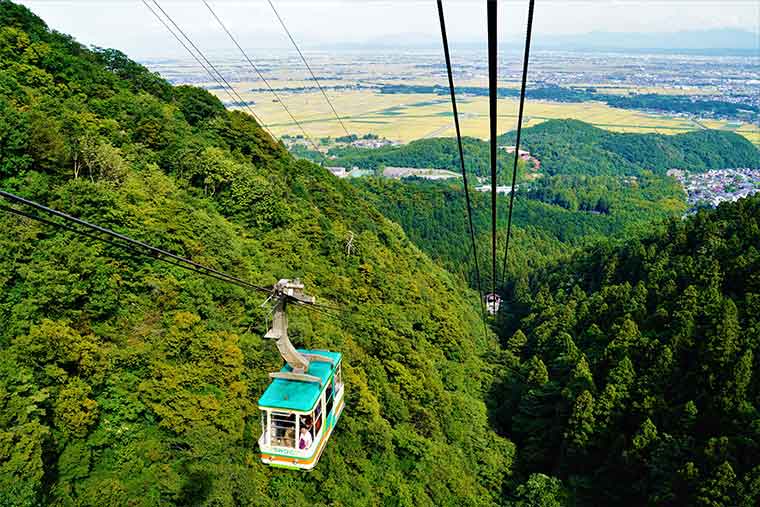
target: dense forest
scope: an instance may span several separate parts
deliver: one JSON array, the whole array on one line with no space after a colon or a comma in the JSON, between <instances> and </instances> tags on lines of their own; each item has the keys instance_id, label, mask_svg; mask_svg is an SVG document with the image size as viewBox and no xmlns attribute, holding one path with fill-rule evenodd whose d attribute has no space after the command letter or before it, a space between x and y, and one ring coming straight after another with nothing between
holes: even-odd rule
<instances>
[{"instance_id":1,"label":"dense forest","mask_svg":"<svg viewBox=\"0 0 760 507\"><path fill-rule=\"evenodd\" d=\"M489 506L540 507L622 505L753 507L760 493L760 196L684 218L683 194L663 170L672 167L693 169L758 164L757 149L732 134L709 131L670 137L612 134L575 121L548 122L525 131L530 151L541 152L543 177L523 182L515 201L515 228L502 313L484 327L472 277L461 183L336 178L319 165L295 158L246 114L228 110L208 91L170 84L116 50L84 47L68 36L51 30L26 8L0 0L0 187L263 285L300 276L310 293L342 310L337 316L295 309L289 331L295 345L343 352L347 407L317 468L308 474L262 466L256 444L260 429L257 399L282 361L273 343L263 339L268 319L262 296L0 210L0 506L401 506ZM450 139L415 146L411 154L457 167L454 141ZM489 194L473 193L482 267L486 264ZM506 197L498 198L500 230L506 222ZM468 150L482 150L482 141L468 140Z\"/></svg>"},{"instance_id":2,"label":"dense forest","mask_svg":"<svg viewBox=\"0 0 760 507\"><path fill-rule=\"evenodd\" d=\"M745 138L736 133L713 130L703 130L674 135L653 134L617 133L597 128L577 120L550 120L525 130L521 144L541 161L541 169L549 174L592 175L637 175L644 171L651 171L657 174L665 174L666 170L687 168L693 172L727 168L760 168L760 150ZM501 136L500 141L505 144L512 143L516 133L511 132Z\"/></svg>"},{"instance_id":3,"label":"dense forest","mask_svg":"<svg viewBox=\"0 0 760 507\"><path fill-rule=\"evenodd\" d=\"M491 429L483 400L493 377L485 359L497 351L497 341L482 330L476 296L412 245L400 229L362 200L355 189L318 166L294 159L247 115L228 111L209 93L191 87L174 87L114 50L88 50L69 37L52 31L25 8L0 0L0 187L267 286L284 277L302 277L310 293L344 309L341 320L300 310L292 315L291 334L297 345L343 351L348 405L317 469L307 475L269 468L258 462L256 443L260 429L256 400L281 362L273 343L263 340L267 316L260 296L147 259L137 259L117 249L2 212L0 220L0 506L303 505L498 505L513 469L514 445ZM351 232L356 238L350 256L345 245ZM534 485L520 484L529 496Z\"/></svg>"},{"instance_id":4,"label":"dense forest","mask_svg":"<svg viewBox=\"0 0 760 507\"><path fill-rule=\"evenodd\" d=\"M550 472L557 480L555 491L579 505L737 506L755 507L760 499L760 347L760 195L700 213L686 221L675 219L664 229L618 246L601 243L574 255L572 259L534 272L525 289L514 293L509 303L511 317L502 321L505 350L502 357L502 382L492 391L499 430L517 442L522 472Z\"/></svg>"},{"instance_id":5,"label":"dense forest","mask_svg":"<svg viewBox=\"0 0 760 507\"><path fill-rule=\"evenodd\" d=\"M508 264L510 279L514 280L562 252L603 239L631 237L670 217L682 215L686 210L683 191L675 180L644 171L638 177L608 176L546 176L521 185L516 194L513 210L514 243ZM402 181L379 178L355 178L351 183L365 191L368 199L387 217L402 226L409 239L448 270L466 277L476 287L474 264L469 260L471 253L464 192L461 181L433 181L408 178ZM471 195L473 218L481 266L489 265L490 245L490 193L472 191ZM509 196L499 195L497 201L498 244L503 248L509 202ZM490 281L490 273L484 273L483 278Z\"/></svg>"}]
</instances>

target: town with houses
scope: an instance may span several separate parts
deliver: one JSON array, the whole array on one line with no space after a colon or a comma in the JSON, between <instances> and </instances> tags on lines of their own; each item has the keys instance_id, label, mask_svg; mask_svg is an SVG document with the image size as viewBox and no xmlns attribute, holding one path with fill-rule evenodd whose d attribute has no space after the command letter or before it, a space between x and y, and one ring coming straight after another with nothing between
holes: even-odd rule
<instances>
[{"instance_id":1,"label":"town with houses","mask_svg":"<svg viewBox=\"0 0 760 507\"><path fill-rule=\"evenodd\" d=\"M667 174L677 179L682 185L686 194L690 212L694 212L703 207L714 207L725 201L735 201L741 198L760 192L760 170L747 168L733 168L727 169L713 170L701 173L693 173L685 170L675 169L669 170Z\"/></svg>"}]
</instances>

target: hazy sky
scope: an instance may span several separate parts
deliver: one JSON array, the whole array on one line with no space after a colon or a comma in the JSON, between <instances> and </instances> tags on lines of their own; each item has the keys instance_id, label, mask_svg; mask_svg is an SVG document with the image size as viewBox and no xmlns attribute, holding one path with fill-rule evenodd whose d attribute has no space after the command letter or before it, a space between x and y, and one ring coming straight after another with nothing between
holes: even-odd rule
<instances>
[{"instance_id":1,"label":"hazy sky","mask_svg":"<svg viewBox=\"0 0 760 507\"><path fill-rule=\"evenodd\" d=\"M760 31L760 2L752 0L537 0L534 23L534 41L547 36L593 32L667 32L713 28L739 28L755 32ZM273 0L296 39L306 49L326 44L353 43L400 40L410 43L438 42L440 38L435 2L430 0ZM73 35L83 44L117 48L136 58L178 56L183 51L147 9L140 0L19 0L44 19L53 28ZM266 0L208 0L231 31L248 47L287 48L289 43ZM229 42L200 0L159 0L160 4L199 45L209 51L229 49ZM455 42L485 40L485 0L448 0L444 2L450 40ZM499 25L502 40L523 37L527 14L527 0L499 2Z\"/></svg>"}]
</instances>

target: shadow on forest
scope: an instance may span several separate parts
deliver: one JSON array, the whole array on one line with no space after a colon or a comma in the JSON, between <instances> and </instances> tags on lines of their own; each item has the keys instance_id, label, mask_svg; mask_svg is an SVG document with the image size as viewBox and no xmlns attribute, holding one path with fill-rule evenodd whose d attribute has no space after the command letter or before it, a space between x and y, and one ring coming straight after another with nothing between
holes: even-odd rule
<instances>
[{"instance_id":1,"label":"shadow on forest","mask_svg":"<svg viewBox=\"0 0 760 507\"><path fill-rule=\"evenodd\" d=\"M208 472L195 470L191 471L186 469L185 472L186 479L181 488L178 501L178 505L200 505L206 500L210 493L213 481L211 476Z\"/></svg>"}]
</instances>

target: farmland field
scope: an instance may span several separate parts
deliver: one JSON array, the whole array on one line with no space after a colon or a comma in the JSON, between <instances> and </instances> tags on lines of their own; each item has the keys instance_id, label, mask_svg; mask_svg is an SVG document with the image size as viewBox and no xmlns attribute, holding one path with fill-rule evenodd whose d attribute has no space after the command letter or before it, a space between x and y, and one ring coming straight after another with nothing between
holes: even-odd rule
<instances>
[{"instance_id":1,"label":"farmland field","mask_svg":"<svg viewBox=\"0 0 760 507\"><path fill-rule=\"evenodd\" d=\"M349 131L359 135L371 133L402 142L428 137L453 135L453 124L451 120L451 107L448 97L431 94L383 94L367 89L328 90L327 92ZM525 126L532 126L549 119L560 118L579 119L605 129L620 132L656 132L666 134L675 134L705 128L733 130L760 145L760 128L756 125L716 120L693 121L687 118L648 113L641 111L614 108L600 102L566 103L539 101L527 101L525 108ZM317 138L345 135L319 91L310 90L305 92L280 91L279 95L310 136ZM275 102L269 92L252 91L249 83L235 85L244 100L255 101L254 110L276 135L296 135L301 133L279 103ZM463 95L458 97L463 135L486 138L488 134L488 97L470 97ZM499 133L515 128L518 106L517 99L499 99ZM287 82L288 87L307 85L307 82Z\"/></svg>"},{"instance_id":2,"label":"farmland field","mask_svg":"<svg viewBox=\"0 0 760 507\"><path fill-rule=\"evenodd\" d=\"M311 65L350 133L359 135L374 134L400 142L429 137L454 135L448 94L438 95L423 89L414 90L422 93L380 93L379 87L387 85L430 87L447 83L442 57L438 49L391 53L378 49L363 51L316 51L309 54ZM651 94L747 104L758 108L756 74L760 60L726 56L664 55L538 51L531 58L529 89L557 86L567 89L595 89L601 96ZM528 100L524 125L531 126L550 119L578 119L608 130L626 132L675 134L707 128L732 130L760 146L760 126L748 122L752 116L690 112L679 114L658 113L612 107L603 102L555 102ZM255 59L271 85L311 138L340 137L345 133L299 59L286 52ZM259 77L240 61L239 54L217 58L218 67L236 90L275 135L297 135L302 133ZM465 50L455 52L455 80L458 87L487 88L487 62L483 50ZM189 83L209 88L229 107L235 107L228 95L206 82L207 78L189 61L158 61L149 65L176 84ZM464 135L484 138L488 135L487 97L460 94L458 98ZM518 89L521 76L520 54L504 52L499 69L499 88ZM515 128L517 110L516 98L499 99L499 133ZM728 83L711 71L718 64L733 78Z\"/></svg>"}]
</instances>

